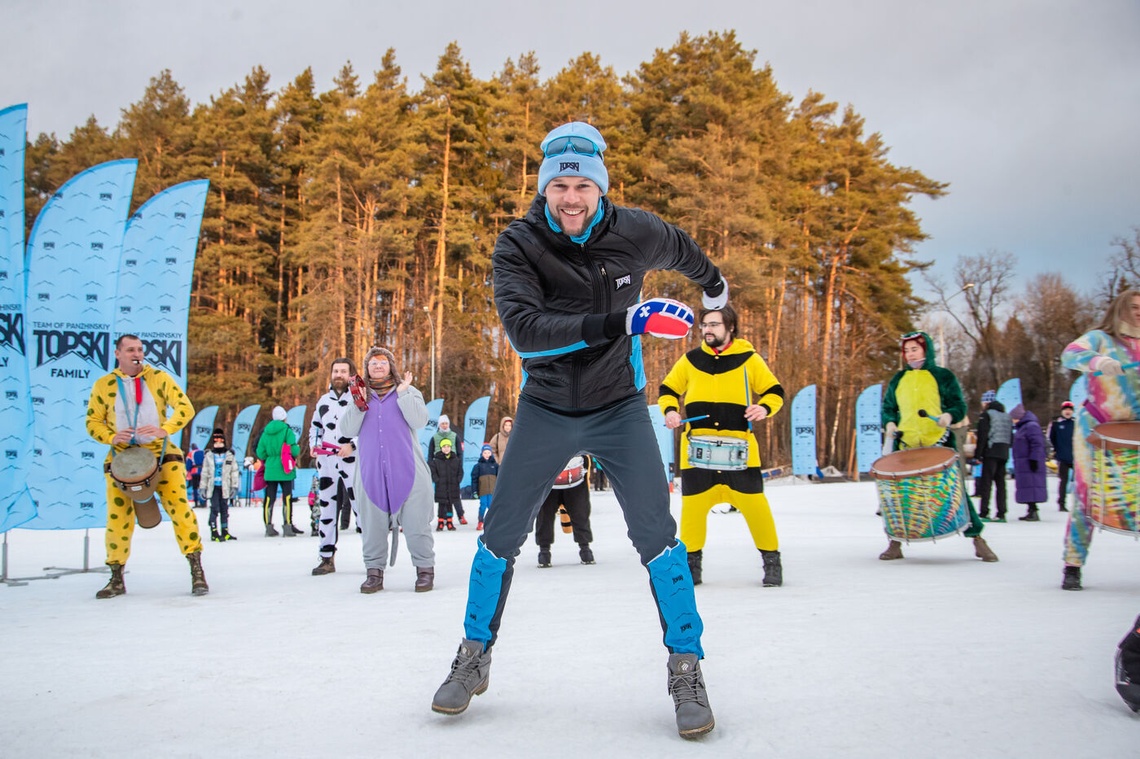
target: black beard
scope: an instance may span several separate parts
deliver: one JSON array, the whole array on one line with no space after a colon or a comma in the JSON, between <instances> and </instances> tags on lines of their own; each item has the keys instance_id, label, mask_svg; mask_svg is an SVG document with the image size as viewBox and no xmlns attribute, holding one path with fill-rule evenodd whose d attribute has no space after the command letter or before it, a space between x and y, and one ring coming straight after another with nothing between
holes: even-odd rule
<instances>
[{"instance_id":1,"label":"black beard","mask_svg":"<svg viewBox=\"0 0 1140 759\"><path fill-rule=\"evenodd\" d=\"M225 444L215 444L212 450L218 453L226 452L226 448Z\"/></svg>"},{"instance_id":2,"label":"black beard","mask_svg":"<svg viewBox=\"0 0 1140 759\"><path fill-rule=\"evenodd\" d=\"M705 343L711 348L717 349L723 347L727 342L727 340L722 340L713 335L710 335L705 338Z\"/></svg>"}]
</instances>

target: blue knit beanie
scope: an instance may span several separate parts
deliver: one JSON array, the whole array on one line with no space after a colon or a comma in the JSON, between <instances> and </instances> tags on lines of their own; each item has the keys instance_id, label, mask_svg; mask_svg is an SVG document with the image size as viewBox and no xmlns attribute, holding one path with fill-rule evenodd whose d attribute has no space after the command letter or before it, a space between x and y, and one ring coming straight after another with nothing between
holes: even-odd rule
<instances>
[{"instance_id":1,"label":"blue knit beanie","mask_svg":"<svg viewBox=\"0 0 1140 759\"><path fill-rule=\"evenodd\" d=\"M583 122L570 122L551 130L540 144L545 157L548 144L561 137L573 136L585 138L596 146L597 152L593 155L584 155L575 151L569 147L559 154L544 158L538 174L538 192L544 195L548 183L557 176L574 176L583 177L592 181L600 188L602 195L607 195L609 186L608 171L604 164L603 153L607 146L600 132L592 126Z\"/></svg>"},{"instance_id":2,"label":"blue knit beanie","mask_svg":"<svg viewBox=\"0 0 1140 759\"><path fill-rule=\"evenodd\" d=\"M992 402L996 400L996 393L992 390L988 390L983 393L981 397L981 401L984 405Z\"/></svg>"}]
</instances>

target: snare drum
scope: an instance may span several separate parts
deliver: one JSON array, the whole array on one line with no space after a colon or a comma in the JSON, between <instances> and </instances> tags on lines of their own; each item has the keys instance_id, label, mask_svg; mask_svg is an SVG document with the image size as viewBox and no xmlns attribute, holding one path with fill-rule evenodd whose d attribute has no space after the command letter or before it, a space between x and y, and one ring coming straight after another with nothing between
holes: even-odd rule
<instances>
[{"instance_id":1,"label":"snare drum","mask_svg":"<svg viewBox=\"0 0 1140 759\"><path fill-rule=\"evenodd\" d=\"M161 518L157 502L154 497L159 471L158 459L151 450L139 446L133 446L114 454L110 463L110 475L118 487L134 502L137 521L142 528L152 528L160 523Z\"/></svg>"},{"instance_id":2,"label":"snare drum","mask_svg":"<svg viewBox=\"0 0 1140 759\"><path fill-rule=\"evenodd\" d=\"M879 459L872 464L870 474L876 479L885 532L891 539L903 541L936 540L965 530L970 524L969 511L965 503L963 482L957 452L943 445L897 451Z\"/></svg>"},{"instance_id":3,"label":"snare drum","mask_svg":"<svg viewBox=\"0 0 1140 759\"><path fill-rule=\"evenodd\" d=\"M711 436L691 436L688 440L688 462L691 467L716 470L743 470L748 468L748 441L743 439Z\"/></svg>"},{"instance_id":4,"label":"snare drum","mask_svg":"<svg viewBox=\"0 0 1140 759\"><path fill-rule=\"evenodd\" d=\"M583 457L579 456L574 456L560 473L553 484L552 489L568 489L576 486L582 482L585 478L585 470Z\"/></svg>"},{"instance_id":5,"label":"snare drum","mask_svg":"<svg viewBox=\"0 0 1140 759\"><path fill-rule=\"evenodd\" d=\"M1090 518L1103 529L1140 537L1140 460L1140 421L1100 423L1086 439L1093 449L1091 474L1088 489L1088 508Z\"/></svg>"}]
</instances>

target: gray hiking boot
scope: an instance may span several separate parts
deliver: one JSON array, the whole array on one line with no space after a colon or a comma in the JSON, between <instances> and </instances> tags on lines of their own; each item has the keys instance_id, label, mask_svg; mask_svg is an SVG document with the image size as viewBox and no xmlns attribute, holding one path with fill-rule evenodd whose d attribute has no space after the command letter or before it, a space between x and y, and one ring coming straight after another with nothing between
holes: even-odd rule
<instances>
[{"instance_id":1,"label":"gray hiking boot","mask_svg":"<svg viewBox=\"0 0 1140 759\"><path fill-rule=\"evenodd\" d=\"M711 731L715 724L714 716L709 706L707 694L698 658L695 654L670 654L668 661L668 688L675 704L677 728L680 736L684 738L695 738Z\"/></svg>"},{"instance_id":2,"label":"gray hiking boot","mask_svg":"<svg viewBox=\"0 0 1140 759\"><path fill-rule=\"evenodd\" d=\"M484 646L481 642L463 639L451 666L451 670L447 678L437 691L432 701L432 710L438 713L452 715L459 714L466 710L473 695L480 695L486 691L489 683L490 652L484 650Z\"/></svg>"}]
</instances>

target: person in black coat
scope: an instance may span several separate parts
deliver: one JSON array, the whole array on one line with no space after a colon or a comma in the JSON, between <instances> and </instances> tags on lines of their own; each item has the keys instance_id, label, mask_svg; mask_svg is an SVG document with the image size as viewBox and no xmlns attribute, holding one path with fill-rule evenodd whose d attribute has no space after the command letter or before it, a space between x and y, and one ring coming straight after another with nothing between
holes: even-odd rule
<instances>
[{"instance_id":1,"label":"person in black coat","mask_svg":"<svg viewBox=\"0 0 1140 759\"><path fill-rule=\"evenodd\" d=\"M1013 438L1011 417L1005 411L1003 404L996 400L996 395L993 390L984 392L982 399L985 409L979 420L977 431L977 443L975 457L981 461L982 467L981 479L979 483L979 499L978 514L985 521L989 521L989 501L992 482L996 496L996 518L991 521L1004 522L1007 509L1006 470Z\"/></svg>"},{"instance_id":2,"label":"person in black coat","mask_svg":"<svg viewBox=\"0 0 1140 759\"><path fill-rule=\"evenodd\" d=\"M445 438L440 441L440 448L434 455L429 464L435 489L435 496L438 506L437 531L456 529L453 520L453 511L460 502L460 483L462 479L462 461L458 454L453 452L451 441ZM461 523L466 523L461 516Z\"/></svg>"},{"instance_id":3,"label":"person in black coat","mask_svg":"<svg viewBox=\"0 0 1140 759\"><path fill-rule=\"evenodd\" d=\"M1066 499L1069 480L1073 465L1073 456L1074 406L1072 402L1066 401L1061 404L1061 415L1050 424L1048 438L1054 452L1059 480L1058 495L1058 511L1067 512Z\"/></svg>"}]
</instances>

